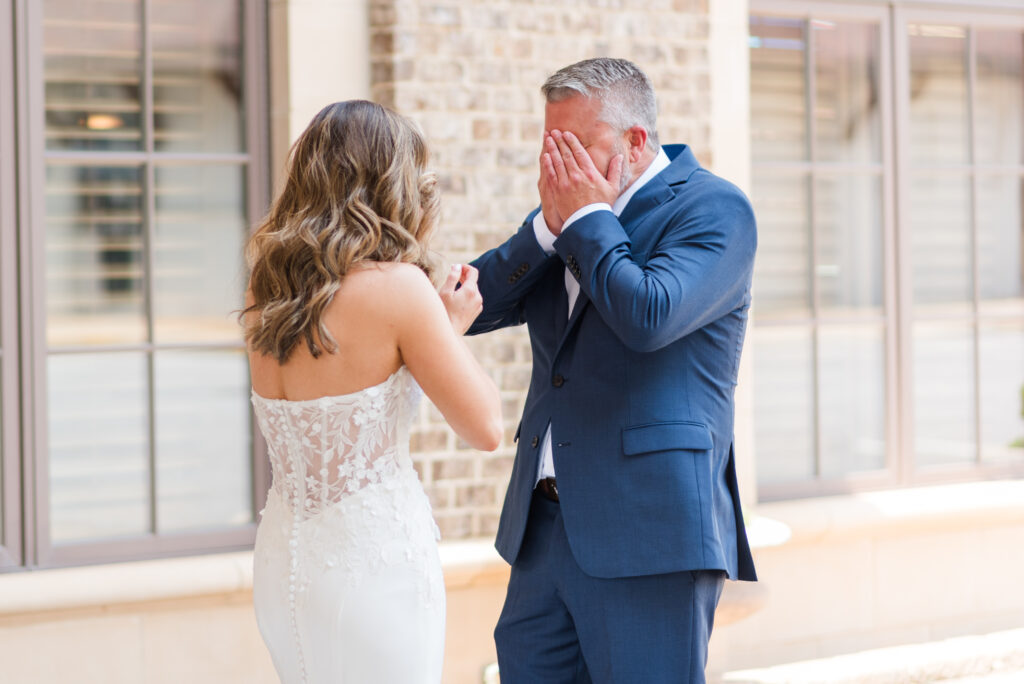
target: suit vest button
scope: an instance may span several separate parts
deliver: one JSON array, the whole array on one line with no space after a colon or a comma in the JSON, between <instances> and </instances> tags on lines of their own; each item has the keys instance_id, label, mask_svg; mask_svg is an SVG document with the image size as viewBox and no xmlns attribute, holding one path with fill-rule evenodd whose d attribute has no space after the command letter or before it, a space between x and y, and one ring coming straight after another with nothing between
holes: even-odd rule
<instances>
[{"instance_id":1,"label":"suit vest button","mask_svg":"<svg viewBox=\"0 0 1024 684\"><path fill-rule=\"evenodd\" d=\"M565 380L563 376L557 373L552 379L552 383L554 387L558 388L563 385Z\"/></svg>"},{"instance_id":2,"label":"suit vest button","mask_svg":"<svg viewBox=\"0 0 1024 684\"><path fill-rule=\"evenodd\" d=\"M534 448L538 447L539 443L539 439L538 436L534 436L531 440L531 446Z\"/></svg>"}]
</instances>

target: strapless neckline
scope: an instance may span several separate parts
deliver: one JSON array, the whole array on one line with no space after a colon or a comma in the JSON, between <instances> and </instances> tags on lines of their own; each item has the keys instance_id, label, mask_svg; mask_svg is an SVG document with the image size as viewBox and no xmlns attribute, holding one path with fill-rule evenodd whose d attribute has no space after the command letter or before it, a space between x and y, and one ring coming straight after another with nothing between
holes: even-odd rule
<instances>
[{"instance_id":1,"label":"strapless neckline","mask_svg":"<svg viewBox=\"0 0 1024 684\"><path fill-rule=\"evenodd\" d=\"M359 397L369 392L381 391L396 380L404 372L408 372L406 365L402 365L384 380L379 383L349 393L330 395L304 400L292 400L284 398L270 398L262 396L252 389L251 396L255 399L268 404L303 406L321 405L344 401Z\"/></svg>"}]
</instances>

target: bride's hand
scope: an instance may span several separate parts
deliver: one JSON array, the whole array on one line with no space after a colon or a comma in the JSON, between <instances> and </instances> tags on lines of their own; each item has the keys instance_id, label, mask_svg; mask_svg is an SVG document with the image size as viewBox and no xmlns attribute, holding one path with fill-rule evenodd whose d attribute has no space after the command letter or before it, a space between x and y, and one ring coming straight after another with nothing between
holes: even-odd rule
<instances>
[{"instance_id":1,"label":"bride's hand","mask_svg":"<svg viewBox=\"0 0 1024 684\"><path fill-rule=\"evenodd\" d=\"M482 310L482 298L477 284L478 274L477 269L471 266L454 264L449 272L448 276L439 293L454 329L460 336L466 332Z\"/></svg>"}]
</instances>

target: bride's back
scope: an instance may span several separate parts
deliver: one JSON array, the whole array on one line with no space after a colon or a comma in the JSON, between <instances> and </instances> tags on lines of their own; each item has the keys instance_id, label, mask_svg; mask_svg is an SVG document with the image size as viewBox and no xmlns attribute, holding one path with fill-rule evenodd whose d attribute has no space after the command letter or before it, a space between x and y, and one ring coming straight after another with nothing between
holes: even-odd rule
<instances>
[{"instance_id":1,"label":"bride's back","mask_svg":"<svg viewBox=\"0 0 1024 684\"><path fill-rule=\"evenodd\" d=\"M250 351L250 365L254 392L265 398L298 401L352 393L381 383L393 374L404 363L399 348L399 321L395 319L401 312L401 302L408 297L410 288L424 287L426 279L415 265L396 263L365 263L347 273L332 300L324 310L323 321L337 347L333 353L325 352L315 359L304 340L297 343L283 365L271 356Z\"/></svg>"}]
</instances>

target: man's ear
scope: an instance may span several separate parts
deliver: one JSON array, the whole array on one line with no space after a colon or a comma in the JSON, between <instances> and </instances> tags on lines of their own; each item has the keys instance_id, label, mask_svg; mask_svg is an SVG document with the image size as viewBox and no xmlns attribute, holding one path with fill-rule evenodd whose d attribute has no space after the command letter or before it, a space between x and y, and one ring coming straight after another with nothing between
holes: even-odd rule
<instances>
[{"instance_id":1,"label":"man's ear","mask_svg":"<svg viewBox=\"0 0 1024 684\"><path fill-rule=\"evenodd\" d=\"M628 160L629 163L635 163L641 158L645 150L648 138L648 133L644 127L636 125L626 131L626 137L629 145Z\"/></svg>"}]
</instances>

